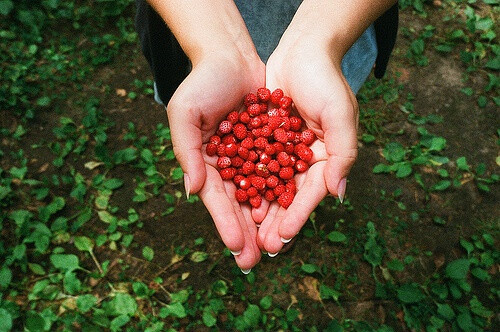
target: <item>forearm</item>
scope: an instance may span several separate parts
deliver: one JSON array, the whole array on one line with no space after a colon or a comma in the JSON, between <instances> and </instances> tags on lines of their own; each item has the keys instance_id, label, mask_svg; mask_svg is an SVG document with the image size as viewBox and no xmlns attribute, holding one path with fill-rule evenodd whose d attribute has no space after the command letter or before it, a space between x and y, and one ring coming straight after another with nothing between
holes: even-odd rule
<instances>
[{"instance_id":1,"label":"forearm","mask_svg":"<svg viewBox=\"0 0 500 332\"><path fill-rule=\"evenodd\" d=\"M396 0L374 0L370 1L362 0L304 0L297 11L282 39L286 43L294 42L296 39L305 37L314 43L327 47L331 50L335 50L333 55L339 62L347 51L363 32L381 15L388 9L398 1Z\"/></svg>"},{"instance_id":2,"label":"forearm","mask_svg":"<svg viewBox=\"0 0 500 332\"><path fill-rule=\"evenodd\" d=\"M149 4L155 9L166 23L194 65L201 59L214 53L231 52L237 52L245 57L254 58L257 54L249 33L239 12L233 1L207 0L170 0L166 1L158 0L148 0Z\"/></svg>"}]
</instances>

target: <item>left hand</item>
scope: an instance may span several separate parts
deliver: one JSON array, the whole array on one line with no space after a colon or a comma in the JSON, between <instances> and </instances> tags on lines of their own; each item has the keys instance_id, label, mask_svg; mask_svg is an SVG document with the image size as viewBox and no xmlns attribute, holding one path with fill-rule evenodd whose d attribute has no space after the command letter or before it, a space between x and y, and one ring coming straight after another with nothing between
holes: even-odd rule
<instances>
[{"instance_id":1,"label":"left hand","mask_svg":"<svg viewBox=\"0 0 500 332\"><path fill-rule=\"evenodd\" d=\"M259 246L269 253L277 253L282 248L284 241L293 237L299 232L311 213L325 196L329 193L342 199L345 193L346 178L357 157L357 139L358 105L355 97L341 71L339 57L333 57L329 48L310 39L304 38L291 44L281 43L271 56L266 67L266 85L271 91L275 88L280 88L293 99L296 109L305 122L307 127L313 131L319 139L311 146L314 156L307 171L295 176L298 191L291 205L286 210L274 201L270 206L268 212L259 229L257 242Z\"/></svg>"}]
</instances>

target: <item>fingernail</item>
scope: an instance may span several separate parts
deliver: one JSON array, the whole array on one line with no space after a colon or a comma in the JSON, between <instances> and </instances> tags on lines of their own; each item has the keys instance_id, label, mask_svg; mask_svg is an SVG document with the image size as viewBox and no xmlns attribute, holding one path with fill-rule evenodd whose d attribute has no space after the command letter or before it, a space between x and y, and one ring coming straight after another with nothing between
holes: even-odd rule
<instances>
[{"instance_id":1,"label":"fingernail","mask_svg":"<svg viewBox=\"0 0 500 332\"><path fill-rule=\"evenodd\" d=\"M184 183L186 194L187 199L189 199L190 193L190 182L189 177L185 172L184 177Z\"/></svg>"},{"instance_id":2,"label":"fingernail","mask_svg":"<svg viewBox=\"0 0 500 332\"><path fill-rule=\"evenodd\" d=\"M248 275L251 271L251 269L241 269L241 272L246 275L247 273Z\"/></svg>"},{"instance_id":3,"label":"fingernail","mask_svg":"<svg viewBox=\"0 0 500 332\"><path fill-rule=\"evenodd\" d=\"M261 253L265 255L267 254L267 252L262 250L261 249Z\"/></svg>"},{"instance_id":4,"label":"fingernail","mask_svg":"<svg viewBox=\"0 0 500 332\"><path fill-rule=\"evenodd\" d=\"M292 239L293 238L287 239L286 239L282 237L281 238L281 242L287 244L285 243L289 243Z\"/></svg>"},{"instance_id":5,"label":"fingernail","mask_svg":"<svg viewBox=\"0 0 500 332\"><path fill-rule=\"evenodd\" d=\"M241 250L237 251L231 251L230 249L231 254L235 256L237 256L241 254Z\"/></svg>"},{"instance_id":6,"label":"fingernail","mask_svg":"<svg viewBox=\"0 0 500 332\"><path fill-rule=\"evenodd\" d=\"M278 252L274 253L268 253L268 256L271 257L271 258L276 256L277 254L278 256Z\"/></svg>"},{"instance_id":7,"label":"fingernail","mask_svg":"<svg viewBox=\"0 0 500 332\"><path fill-rule=\"evenodd\" d=\"M346 178L342 178L344 179L341 179L338 185L337 191L338 193L338 197L341 204L342 204L345 196L346 186Z\"/></svg>"}]
</instances>

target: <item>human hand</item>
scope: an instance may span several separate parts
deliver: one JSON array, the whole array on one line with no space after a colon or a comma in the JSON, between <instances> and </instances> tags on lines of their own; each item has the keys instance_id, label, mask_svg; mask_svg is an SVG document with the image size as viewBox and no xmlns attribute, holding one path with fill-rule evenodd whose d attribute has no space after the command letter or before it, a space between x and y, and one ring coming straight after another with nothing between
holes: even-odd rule
<instances>
[{"instance_id":1,"label":"human hand","mask_svg":"<svg viewBox=\"0 0 500 332\"><path fill-rule=\"evenodd\" d=\"M301 38L289 44L281 43L271 56L266 67L266 84L269 89L280 88L293 99L296 109L309 129L313 130L319 139L311 147L315 155L307 172L297 174L295 178L298 190L292 203L286 210L274 202L270 205L268 212L258 231L258 245L272 255L280 250L285 242L295 236L305 223L313 210L328 193L338 197L342 202L345 192L347 176L357 156L357 139L358 107L356 99L341 71L339 57L335 57L325 43L315 42L314 38Z\"/></svg>"},{"instance_id":2,"label":"human hand","mask_svg":"<svg viewBox=\"0 0 500 332\"><path fill-rule=\"evenodd\" d=\"M197 62L192 71L175 92L167 106L167 112L175 155L185 173L184 180L187 194L198 193L211 215L224 244L234 253L237 264L243 271L252 268L260 259L261 253L256 243L257 229L249 206L241 206L235 199L235 185L230 181L223 181L216 167L217 158L206 154L205 145L216 130L220 121L231 111L238 110L242 102L242 96L264 85L265 69L260 59L249 59L226 50L218 54L213 54Z\"/></svg>"}]
</instances>

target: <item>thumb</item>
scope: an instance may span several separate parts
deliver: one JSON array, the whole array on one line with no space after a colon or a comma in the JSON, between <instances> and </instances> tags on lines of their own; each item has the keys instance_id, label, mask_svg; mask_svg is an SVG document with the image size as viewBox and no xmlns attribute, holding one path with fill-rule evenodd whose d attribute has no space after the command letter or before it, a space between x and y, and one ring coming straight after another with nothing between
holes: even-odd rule
<instances>
[{"instance_id":1,"label":"thumb","mask_svg":"<svg viewBox=\"0 0 500 332\"><path fill-rule=\"evenodd\" d=\"M199 117L194 114L190 114L189 110L178 109L174 105L167 106L167 114L168 116L174 155L178 161L184 173L184 183L187 197L189 194L196 193L203 187L206 177L206 169L204 160L201 152L202 146L202 136L201 131L196 122Z\"/></svg>"},{"instance_id":2,"label":"thumb","mask_svg":"<svg viewBox=\"0 0 500 332\"><path fill-rule=\"evenodd\" d=\"M333 195L339 197L341 203L344 198L346 186L346 179L357 157L357 133L358 107L355 99L349 98L345 104L336 104L335 111L329 112L322 118L322 126L324 130L324 140L328 157L326 166L324 170L324 175L328 191Z\"/></svg>"}]
</instances>

